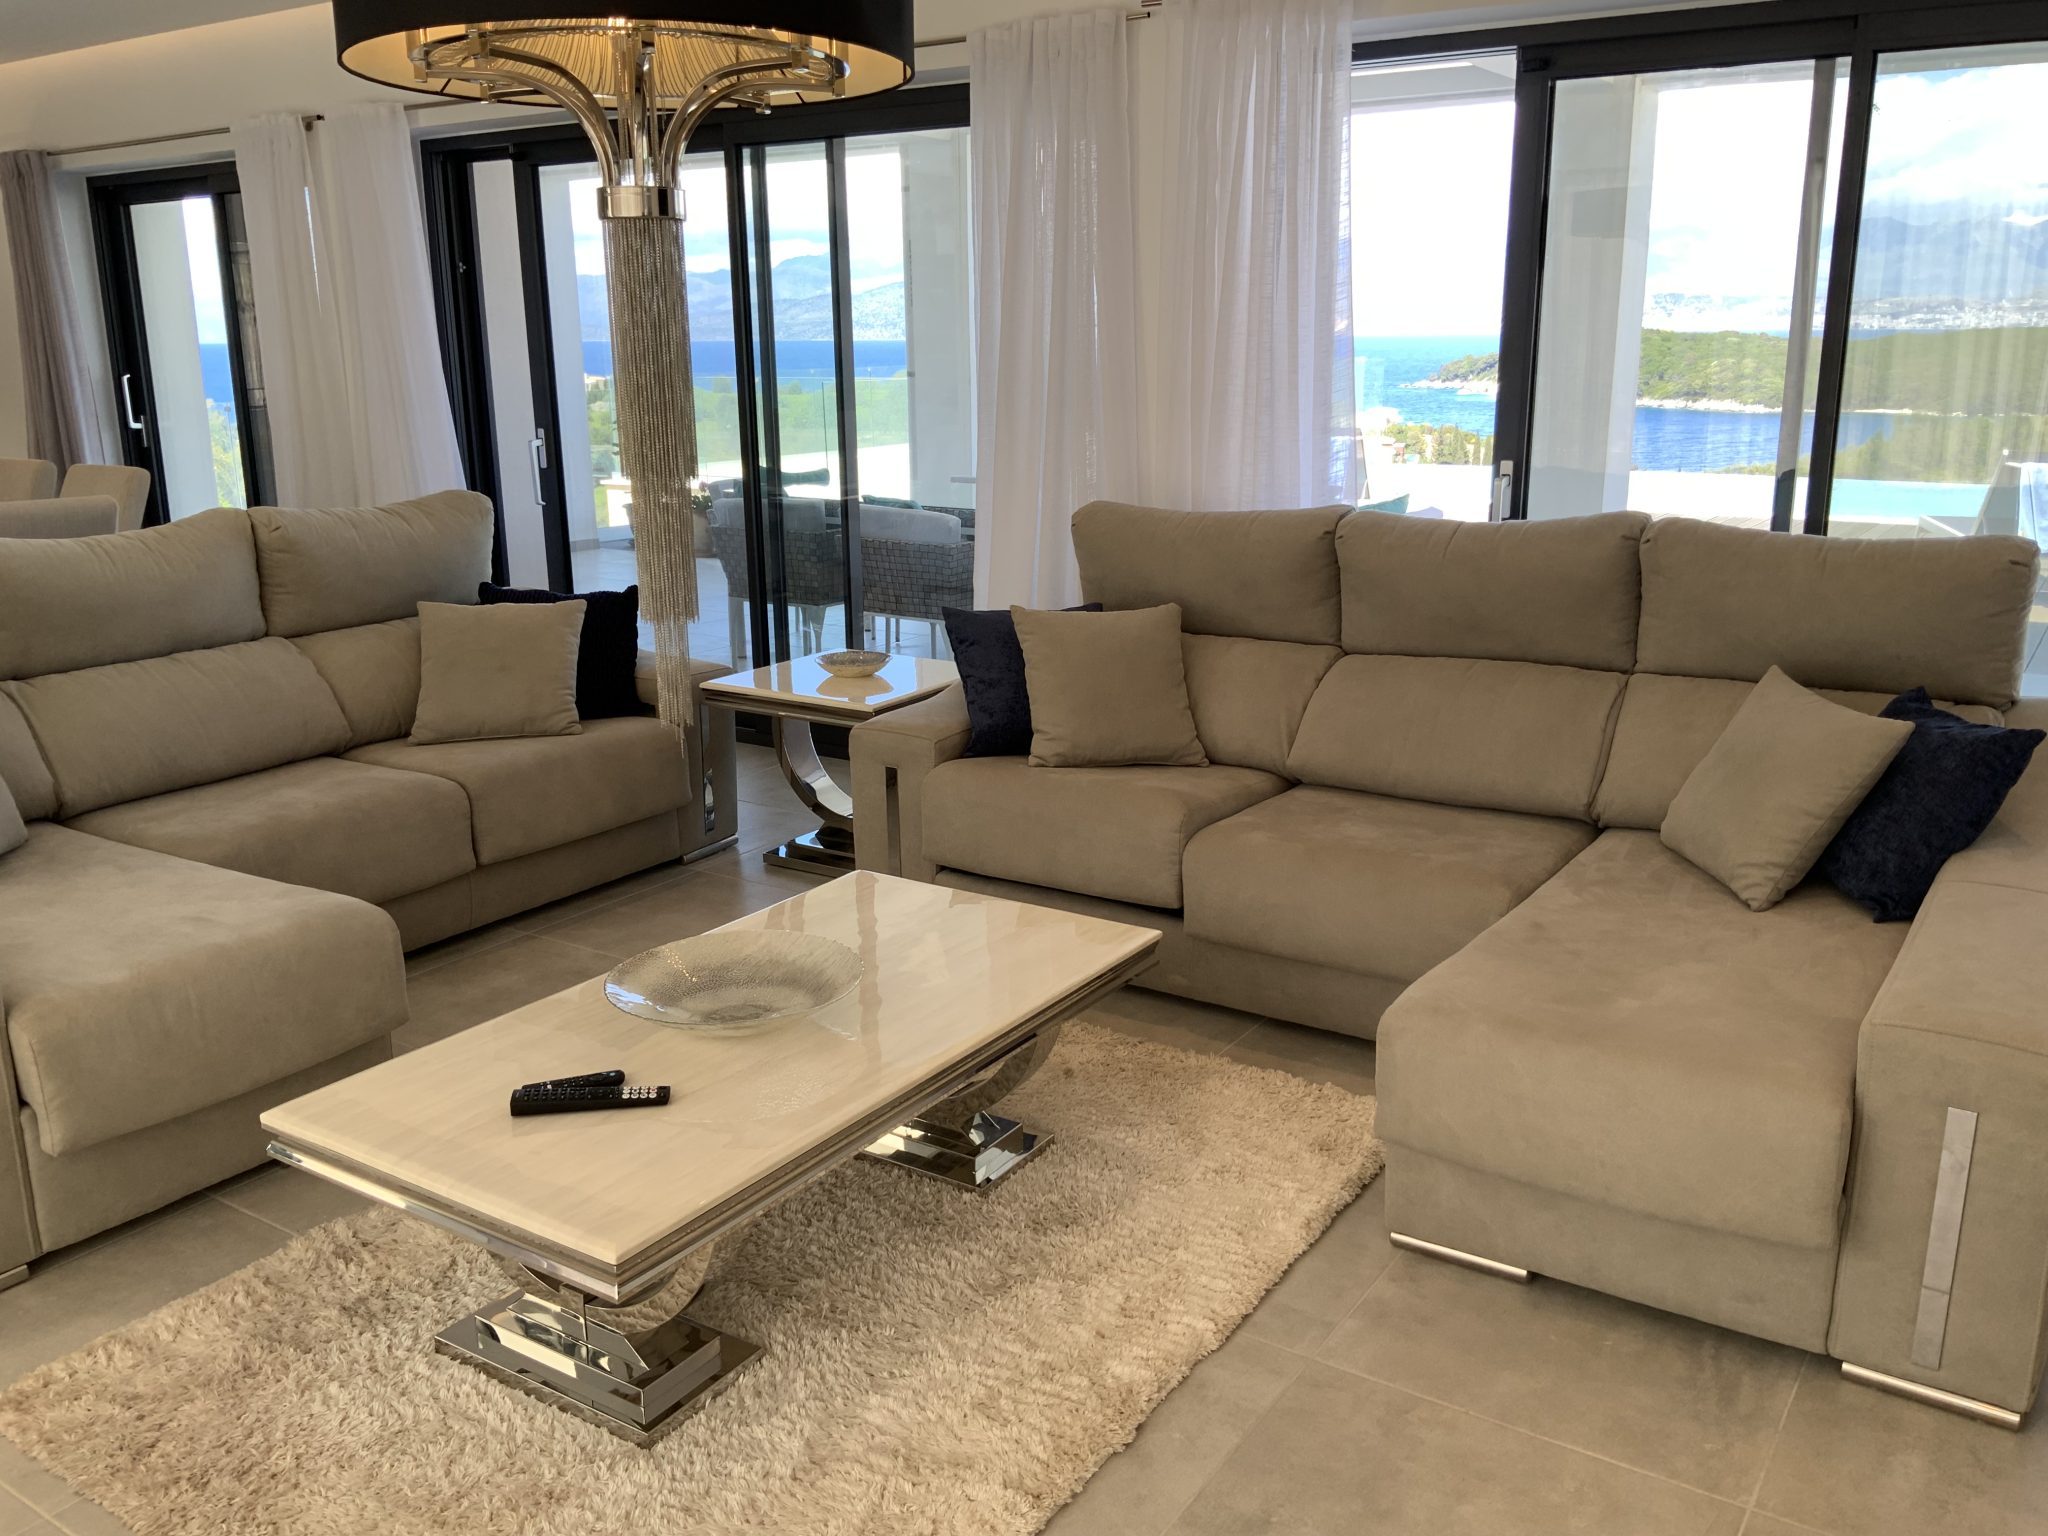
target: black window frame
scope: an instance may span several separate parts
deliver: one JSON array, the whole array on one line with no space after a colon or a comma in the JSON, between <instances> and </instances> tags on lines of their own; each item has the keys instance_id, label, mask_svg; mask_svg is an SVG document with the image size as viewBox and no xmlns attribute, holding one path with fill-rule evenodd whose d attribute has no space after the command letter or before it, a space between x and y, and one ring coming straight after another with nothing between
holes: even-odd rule
<instances>
[{"instance_id":1,"label":"black window frame","mask_svg":"<svg viewBox=\"0 0 2048 1536\"><path fill-rule=\"evenodd\" d=\"M207 196L214 201L219 273L226 309L226 328L247 504L254 506L275 501L275 470L266 445L257 434L250 364L240 319L226 198L240 196L239 178L232 159L87 177L86 186L107 353L115 382L118 429L125 462L150 470L151 484L142 525L151 526L168 520L165 473L144 323L140 269L129 214L135 206ZM140 424L131 413L131 404L141 411Z\"/></svg>"},{"instance_id":2,"label":"black window frame","mask_svg":"<svg viewBox=\"0 0 2048 1536\"><path fill-rule=\"evenodd\" d=\"M1843 144L1835 175L1835 212L1816 376L1816 400L1803 533L1827 534L1878 60L1887 53L2048 41L2048 6L2037 0L1981 0L1959 5L1928 5L1925 0L1740 0L1728 4L1361 40L1352 49L1353 66L1513 52L1517 59L1515 136L1512 151L1495 426L1495 461L1517 467L1508 477L1506 518L1525 519L1548 196L1554 89L1560 81L1608 75L1722 68L1756 63L1846 60L1849 66Z\"/></svg>"}]
</instances>

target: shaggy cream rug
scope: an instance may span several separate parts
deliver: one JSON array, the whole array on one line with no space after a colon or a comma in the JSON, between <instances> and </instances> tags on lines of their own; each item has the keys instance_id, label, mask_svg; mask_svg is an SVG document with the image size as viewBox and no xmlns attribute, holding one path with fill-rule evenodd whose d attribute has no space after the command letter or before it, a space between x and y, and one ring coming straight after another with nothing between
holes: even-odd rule
<instances>
[{"instance_id":1,"label":"shaggy cream rug","mask_svg":"<svg viewBox=\"0 0 2048 1536\"><path fill-rule=\"evenodd\" d=\"M1016 1536L1037 1531L1199 1359L1214 1349L1382 1164L1370 1098L1076 1024L1006 1110L1058 1134L1050 1151L986 1198L864 1160L838 1169L727 1240L692 1315L765 1346L766 1353L700 1412L645 1452L431 1352L430 1338L450 1317L505 1290L503 1274L480 1249L381 1208L313 1230L258 1263L33 1373L0 1395L0 1430L144 1536L505 1534L575 1536L745 1532Z\"/></svg>"}]
</instances>

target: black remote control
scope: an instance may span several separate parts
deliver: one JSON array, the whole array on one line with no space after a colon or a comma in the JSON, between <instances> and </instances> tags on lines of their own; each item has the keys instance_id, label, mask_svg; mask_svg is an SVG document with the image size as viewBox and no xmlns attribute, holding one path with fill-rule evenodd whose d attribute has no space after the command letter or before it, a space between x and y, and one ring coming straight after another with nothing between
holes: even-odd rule
<instances>
[{"instance_id":1,"label":"black remote control","mask_svg":"<svg viewBox=\"0 0 2048 1536\"><path fill-rule=\"evenodd\" d=\"M667 1086L574 1086L554 1087L531 1085L514 1090L509 1101L512 1116L521 1116L641 1107L655 1107L669 1103L670 1091Z\"/></svg>"},{"instance_id":2,"label":"black remote control","mask_svg":"<svg viewBox=\"0 0 2048 1536\"><path fill-rule=\"evenodd\" d=\"M610 1069L604 1071L541 1081L521 1085L522 1089L546 1089L592 1087L618 1087L624 1084L626 1073L621 1069Z\"/></svg>"}]
</instances>

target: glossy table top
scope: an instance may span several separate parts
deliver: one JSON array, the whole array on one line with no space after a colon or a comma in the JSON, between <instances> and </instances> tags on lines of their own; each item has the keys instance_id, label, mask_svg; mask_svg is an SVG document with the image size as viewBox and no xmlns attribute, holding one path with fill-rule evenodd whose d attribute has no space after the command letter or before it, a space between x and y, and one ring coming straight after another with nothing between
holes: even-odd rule
<instances>
[{"instance_id":1,"label":"glossy table top","mask_svg":"<svg viewBox=\"0 0 2048 1536\"><path fill-rule=\"evenodd\" d=\"M261 1123L285 1149L341 1166L376 1192L393 1191L465 1219L484 1237L501 1236L604 1277L629 1277L698 1238L692 1230L800 1180L806 1158L850 1135L835 1161L949 1091L963 1067L1071 1011L1149 962L1156 931L860 871L738 920L722 931L785 930L824 935L856 949L865 964L859 985L835 1004L738 1034L705 1034L640 1020L608 1004L601 976L269 1110ZM512 1119L507 1095L522 1082L623 1067L629 1084L670 1084L673 1099L664 1107Z\"/></svg>"},{"instance_id":2,"label":"glossy table top","mask_svg":"<svg viewBox=\"0 0 2048 1536\"><path fill-rule=\"evenodd\" d=\"M803 707L810 711L843 715L850 720L862 719L937 692L958 679L958 669L952 661L893 655L876 674L866 678L838 678L827 672L812 655L749 671L738 672L701 682L700 691L716 700L771 710L778 703Z\"/></svg>"}]
</instances>

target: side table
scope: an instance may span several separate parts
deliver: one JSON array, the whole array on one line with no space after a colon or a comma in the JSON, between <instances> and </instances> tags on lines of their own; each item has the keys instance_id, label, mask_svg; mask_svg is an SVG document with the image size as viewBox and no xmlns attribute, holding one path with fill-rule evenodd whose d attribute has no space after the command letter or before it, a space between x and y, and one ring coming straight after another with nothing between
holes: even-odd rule
<instances>
[{"instance_id":1,"label":"side table","mask_svg":"<svg viewBox=\"0 0 2048 1536\"><path fill-rule=\"evenodd\" d=\"M812 737L813 723L851 726L893 708L935 694L959 678L952 661L894 655L876 674L863 678L839 678L827 672L813 655L707 680L698 685L704 701L736 711L751 710L771 716L777 760L800 801L820 818L819 827L763 852L764 863L830 878L854 869L853 805L850 793L827 774Z\"/></svg>"}]
</instances>

